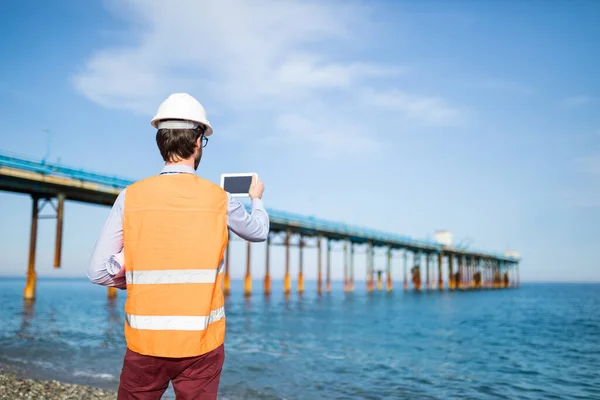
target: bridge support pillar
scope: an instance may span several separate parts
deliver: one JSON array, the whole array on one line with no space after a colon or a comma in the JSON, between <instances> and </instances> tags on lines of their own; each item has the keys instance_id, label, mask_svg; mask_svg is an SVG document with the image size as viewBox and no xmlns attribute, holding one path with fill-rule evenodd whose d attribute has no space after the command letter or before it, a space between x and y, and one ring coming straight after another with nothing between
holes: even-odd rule
<instances>
[{"instance_id":1,"label":"bridge support pillar","mask_svg":"<svg viewBox=\"0 0 600 400\"><path fill-rule=\"evenodd\" d=\"M481 275L481 287L485 289L487 286L486 266L485 260L480 260L479 263L479 268Z\"/></svg>"},{"instance_id":2,"label":"bridge support pillar","mask_svg":"<svg viewBox=\"0 0 600 400\"><path fill-rule=\"evenodd\" d=\"M480 271L481 277L481 288L485 289L486 287L486 268L485 260L480 259L478 263L479 273Z\"/></svg>"},{"instance_id":3,"label":"bridge support pillar","mask_svg":"<svg viewBox=\"0 0 600 400\"><path fill-rule=\"evenodd\" d=\"M465 256L463 263L464 276L463 287L465 289L469 289L470 285L470 279L469 274L470 276L469 264L469 260L470 259Z\"/></svg>"},{"instance_id":4,"label":"bridge support pillar","mask_svg":"<svg viewBox=\"0 0 600 400\"><path fill-rule=\"evenodd\" d=\"M476 290L481 288L481 279L480 264L480 260L476 258L473 261L473 286Z\"/></svg>"},{"instance_id":5,"label":"bridge support pillar","mask_svg":"<svg viewBox=\"0 0 600 400\"><path fill-rule=\"evenodd\" d=\"M421 252L413 252L413 267L411 270L411 278L413 285L413 291L420 292L422 287L421 270Z\"/></svg>"},{"instance_id":6,"label":"bridge support pillar","mask_svg":"<svg viewBox=\"0 0 600 400\"><path fill-rule=\"evenodd\" d=\"M272 235L268 234L266 242L266 246L265 267L265 275L263 285L264 296L269 296L271 293L271 289L270 266L270 244L271 236Z\"/></svg>"},{"instance_id":7,"label":"bridge support pillar","mask_svg":"<svg viewBox=\"0 0 600 400\"><path fill-rule=\"evenodd\" d=\"M408 291L408 278L407 274L408 264L408 253L406 249L405 249L403 253L403 259L404 263L403 270L403 287L404 291Z\"/></svg>"},{"instance_id":8,"label":"bridge support pillar","mask_svg":"<svg viewBox=\"0 0 600 400\"><path fill-rule=\"evenodd\" d=\"M453 290L453 256L451 253L447 254L448 266L448 290Z\"/></svg>"},{"instance_id":9,"label":"bridge support pillar","mask_svg":"<svg viewBox=\"0 0 600 400\"><path fill-rule=\"evenodd\" d=\"M287 230L285 240L285 258L286 256L285 264L284 287L284 295L288 296L290 294L291 290L290 264L290 259L289 261L290 253L290 232Z\"/></svg>"},{"instance_id":10,"label":"bridge support pillar","mask_svg":"<svg viewBox=\"0 0 600 400\"><path fill-rule=\"evenodd\" d=\"M486 285L488 289L491 289L493 286L493 273L492 268L488 259L486 262L485 266L487 278L486 279Z\"/></svg>"},{"instance_id":11,"label":"bridge support pillar","mask_svg":"<svg viewBox=\"0 0 600 400\"><path fill-rule=\"evenodd\" d=\"M354 279L354 246L351 242L350 247L350 276L349 289L352 293L353 292L355 288Z\"/></svg>"},{"instance_id":12,"label":"bridge support pillar","mask_svg":"<svg viewBox=\"0 0 600 400\"><path fill-rule=\"evenodd\" d=\"M462 282L461 287L465 290L469 288L469 261L466 257L462 259L461 269L462 271Z\"/></svg>"},{"instance_id":13,"label":"bridge support pillar","mask_svg":"<svg viewBox=\"0 0 600 400\"><path fill-rule=\"evenodd\" d=\"M465 285L465 272L464 270L465 268L462 256L457 256L456 259L456 265L457 263L456 270L456 278L454 279L454 283L455 287L457 290L464 289Z\"/></svg>"},{"instance_id":14,"label":"bridge support pillar","mask_svg":"<svg viewBox=\"0 0 600 400\"><path fill-rule=\"evenodd\" d=\"M465 258L461 255L459 258L459 265L460 277L458 287L459 289L464 290L466 287L466 273L467 273L465 264L466 262Z\"/></svg>"},{"instance_id":15,"label":"bridge support pillar","mask_svg":"<svg viewBox=\"0 0 600 400\"><path fill-rule=\"evenodd\" d=\"M108 287L107 290L107 297L109 300L113 300L117 298L117 288L113 287Z\"/></svg>"},{"instance_id":16,"label":"bridge support pillar","mask_svg":"<svg viewBox=\"0 0 600 400\"><path fill-rule=\"evenodd\" d=\"M477 288L476 269L476 260L472 258L471 259L470 265L471 275L470 274L471 281L470 279L471 288L473 289Z\"/></svg>"},{"instance_id":17,"label":"bridge support pillar","mask_svg":"<svg viewBox=\"0 0 600 400\"><path fill-rule=\"evenodd\" d=\"M299 242L299 266L298 281L297 286L298 284L297 291L301 296L304 292L304 288L303 267L303 257L304 239L302 235L300 235Z\"/></svg>"},{"instance_id":18,"label":"bridge support pillar","mask_svg":"<svg viewBox=\"0 0 600 400\"><path fill-rule=\"evenodd\" d=\"M465 290L467 286L467 276L466 259L462 256L461 255L459 261L460 279L460 283L459 287L461 290Z\"/></svg>"},{"instance_id":19,"label":"bridge support pillar","mask_svg":"<svg viewBox=\"0 0 600 400\"><path fill-rule=\"evenodd\" d=\"M463 273L463 281L462 285L463 289L469 289L469 273L470 275L469 266L469 259L465 257L463 261L462 267Z\"/></svg>"},{"instance_id":20,"label":"bridge support pillar","mask_svg":"<svg viewBox=\"0 0 600 400\"><path fill-rule=\"evenodd\" d=\"M54 268L59 268L61 264L62 243L63 225L64 203L65 199L65 195L61 193L57 197L57 203L56 216L57 220L56 231L55 254L54 261Z\"/></svg>"},{"instance_id":21,"label":"bridge support pillar","mask_svg":"<svg viewBox=\"0 0 600 400\"><path fill-rule=\"evenodd\" d=\"M426 256L426 289L428 292L431 288L430 271L430 258L431 258L429 253L427 253Z\"/></svg>"},{"instance_id":22,"label":"bridge support pillar","mask_svg":"<svg viewBox=\"0 0 600 400\"><path fill-rule=\"evenodd\" d=\"M331 239L327 239L327 260L326 281L326 292L331 292Z\"/></svg>"},{"instance_id":23,"label":"bridge support pillar","mask_svg":"<svg viewBox=\"0 0 600 400\"><path fill-rule=\"evenodd\" d=\"M435 290L437 281L436 280L436 269L435 267L436 263L436 259L434 254L433 253L430 255L431 259L431 275L430 288L431 290Z\"/></svg>"},{"instance_id":24,"label":"bridge support pillar","mask_svg":"<svg viewBox=\"0 0 600 400\"><path fill-rule=\"evenodd\" d=\"M470 289L471 287L471 262L470 258L466 257L464 266L465 270L465 289Z\"/></svg>"},{"instance_id":25,"label":"bridge support pillar","mask_svg":"<svg viewBox=\"0 0 600 400\"><path fill-rule=\"evenodd\" d=\"M392 290L392 276L391 272L392 254L392 250L389 246L388 248L387 255L387 269L386 273L387 277L387 292L391 292Z\"/></svg>"},{"instance_id":26,"label":"bridge support pillar","mask_svg":"<svg viewBox=\"0 0 600 400\"><path fill-rule=\"evenodd\" d=\"M36 285L37 277L35 269L35 262L37 238L37 234L39 207L39 197L32 197L32 217L30 233L30 240L27 275L26 285L24 291L24 299L29 300L35 299L36 293Z\"/></svg>"},{"instance_id":27,"label":"bridge support pillar","mask_svg":"<svg viewBox=\"0 0 600 400\"><path fill-rule=\"evenodd\" d=\"M499 284L501 289L505 287L505 280L503 264L501 261L498 261L499 267L498 267L500 279L500 283Z\"/></svg>"},{"instance_id":28,"label":"bridge support pillar","mask_svg":"<svg viewBox=\"0 0 600 400\"><path fill-rule=\"evenodd\" d=\"M348 292L350 289L349 273L348 268L349 270L348 259L348 241L346 240L344 244L344 255L343 276L344 288L344 292Z\"/></svg>"},{"instance_id":29,"label":"bridge support pillar","mask_svg":"<svg viewBox=\"0 0 600 400\"><path fill-rule=\"evenodd\" d=\"M438 288L439 292L444 290L443 271L442 267L443 265L443 253L439 252L441 253L438 253Z\"/></svg>"},{"instance_id":30,"label":"bridge support pillar","mask_svg":"<svg viewBox=\"0 0 600 400\"><path fill-rule=\"evenodd\" d=\"M486 260L481 260L480 263L480 268L482 275L482 287L485 289L489 288L488 287L488 273L487 264Z\"/></svg>"},{"instance_id":31,"label":"bridge support pillar","mask_svg":"<svg viewBox=\"0 0 600 400\"><path fill-rule=\"evenodd\" d=\"M373 248L372 243L369 242L367 246L367 292L372 292L374 288L374 282L373 259Z\"/></svg>"},{"instance_id":32,"label":"bridge support pillar","mask_svg":"<svg viewBox=\"0 0 600 400\"><path fill-rule=\"evenodd\" d=\"M320 235L318 238L318 245L317 243L318 251L318 264L317 283L317 292L319 295L322 294L322 238Z\"/></svg>"},{"instance_id":33,"label":"bridge support pillar","mask_svg":"<svg viewBox=\"0 0 600 400\"><path fill-rule=\"evenodd\" d=\"M458 256L458 279L454 280L456 281L456 288L460 290L464 290L465 286L465 260L464 256L460 255L462 256Z\"/></svg>"},{"instance_id":34,"label":"bridge support pillar","mask_svg":"<svg viewBox=\"0 0 600 400\"><path fill-rule=\"evenodd\" d=\"M252 289L251 266L251 242L247 241L247 252L246 269L244 283L244 295L247 297L251 296Z\"/></svg>"}]
</instances>

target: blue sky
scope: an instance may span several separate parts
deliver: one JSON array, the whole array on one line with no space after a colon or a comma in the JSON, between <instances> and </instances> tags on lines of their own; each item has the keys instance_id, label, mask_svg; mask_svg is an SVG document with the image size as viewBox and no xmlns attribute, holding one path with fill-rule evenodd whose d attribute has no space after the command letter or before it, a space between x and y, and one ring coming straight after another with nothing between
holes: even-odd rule
<instances>
[{"instance_id":1,"label":"blue sky","mask_svg":"<svg viewBox=\"0 0 600 400\"><path fill-rule=\"evenodd\" d=\"M3 3L0 77L1 151L41 159L48 152L48 161L138 179L157 173L162 165L149 121L161 101L172 92L189 92L205 105L214 130L197 174L217 183L223 172L257 171L265 181L265 206L426 238L439 229L451 230L456 241L467 241L472 248L494 251L517 249L523 256L521 275L524 281L600 281L596 251L600 237L600 105L598 2L558 3L523 2L283 1L155 1L24 1ZM90 253L110 208L70 203L66 206L63 269L52 270L54 221L40 221L37 265L40 276L84 276ZM2 193L1 275L23 275L26 268L31 202L26 196ZM243 276L244 244L235 242L232 275ZM255 278L263 275L264 246L256 244L252 259ZM280 248L273 251L275 278L282 276L284 257ZM305 257L307 278L315 277L314 253L311 249ZM341 254L335 253L333 278L341 278ZM357 258L357 279L364 279L364 259ZM394 265L394 280L402 277L399 259ZM297 252L292 250L292 273L296 273Z\"/></svg>"}]
</instances>

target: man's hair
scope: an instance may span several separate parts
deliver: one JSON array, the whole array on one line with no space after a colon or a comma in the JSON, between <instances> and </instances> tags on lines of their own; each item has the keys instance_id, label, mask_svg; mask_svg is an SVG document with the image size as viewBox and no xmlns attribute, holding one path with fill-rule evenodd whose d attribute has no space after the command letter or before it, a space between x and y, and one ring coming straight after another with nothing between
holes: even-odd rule
<instances>
[{"instance_id":1,"label":"man's hair","mask_svg":"<svg viewBox=\"0 0 600 400\"><path fill-rule=\"evenodd\" d=\"M201 126L196 129L158 129L156 136L156 141L162 157L165 162L175 162L181 159L187 159L193 155L196 142L204 133L204 128Z\"/></svg>"}]
</instances>

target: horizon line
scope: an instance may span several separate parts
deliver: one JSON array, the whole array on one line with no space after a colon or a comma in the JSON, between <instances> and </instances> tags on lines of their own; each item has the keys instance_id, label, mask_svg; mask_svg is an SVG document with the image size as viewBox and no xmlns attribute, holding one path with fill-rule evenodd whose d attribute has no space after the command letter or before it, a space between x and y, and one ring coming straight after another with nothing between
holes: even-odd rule
<instances>
[{"instance_id":1,"label":"horizon line","mask_svg":"<svg viewBox=\"0 0 600 400\"><path fill-rule=\"evenodd\" d=\"M520 284L527 283L557 283L600 284L600 280L593 281L587 280L520 280ZM84 276L63 276L41 275L37 275L37 279L53 279L60 280L75 279L88 280L88 278ZM6 275L0 274L0 279L19 279L26 280L26 276L14 275ZM274 279L276 278L271 278L271 282L283 282L285 278ZM230 277L231 281L243 281L245 277L236 278ZM303 282L317 282L317 279L308 279L305 277ZM331 279L332 282L344 283L343 279ZM366 284L366 279L355 279L354 282L361 282ZM263 278L253 278L252 281L257 281L262 282ZM392 283L403 283L403 280L393 280ZM384 285L387 279L383 278ZM327 282L323 278L323 283ZM103 285L94 285L98 287ZM296 280L292 280L292 282L296 282ZM448 282L444 281L445 285Z\"/></svg>"}]
</instances>

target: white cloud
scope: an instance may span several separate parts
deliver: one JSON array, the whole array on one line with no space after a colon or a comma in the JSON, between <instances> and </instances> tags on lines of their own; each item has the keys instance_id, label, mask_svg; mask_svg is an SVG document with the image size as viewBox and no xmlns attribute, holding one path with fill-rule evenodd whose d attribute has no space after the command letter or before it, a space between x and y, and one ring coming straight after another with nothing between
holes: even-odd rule
<instances>
[{"instance_id":1,"label":"white cloud","mask_svg":"<svg viewBox=\"0 0 600 400\"><path fill-rule=\"evenodd\" d=\"M208 1L178 0L170 2L129 0L123 5L113 4L117 11L125 14L143 29L136 44L96 52L87 62L84 69L74 77L74 84L79 91L103 106L125 108L146 113L153 112L157 102L174 90L196 91L201 99L208 97L229 106L247 106L247 101L275 99L297 89L307 90L349 86L364 77L392 73L393 69L383 66L356 63L342 64L327 60L325 56L310 51L310 46L333 40L349 39L353 25L360 26L360 9L358 5L333 2L264 0L253 1L233 0Z\"/></svg>"},{"instance_id":2,"label":"white cloud","mask_svg":"<svg viewBox=\"0 0 600 400\"><path fill-rule=\"evenodd\" d=\"M416 120L428 125L456 125L464 122L466 115L465 111L452 106L444 99L440 97L431 97L410 95L400 91L376 92L369 91L365 93L365 100L370 103L382 107L387 108L401 112L407 117L411 119Z\"/></svg>"},{"instance_id":3,"label":"white cloud","mask_svg":"<svg viewBox=\"0 0 600 400\"><path fill-rule=\"evenodd\" d=\"M302 90L302 88L310 89L343 88L348 88L352 83L357 82L362 78L385 76L392 76L402 73L405 69L388 67L362 63L353 63L345 65L332 63L333 64L321 63L319 66L319 60L313 55L298 55L285 62L278 70L276 76L276 81L285 89L292 89Z\"/></svg>"},{"instance_id":4,"label":"white cloud","mask_svg":"<svg viewBox=\"0 0 600 400\"><path fill-rule=\"evenodd\" d=\"M374 85L374 79L385 80L386 87L393 87L389 82L408 71L404 67L360 60L351 53L372 31L366 6L359 2L334 0L222 0L216 1L184 0L166 1L154 0L111 1L110 8L129 23L130 31L123 35L121 42L126 44L96 51L72 79L75 89L103 107L125 109L151 116L160 102L171 93L181 91L190 93L206 106L209 115L228 115L230 120L251 115L263 126L274 125L284 133L282 137L293 142L301 129L304 139L320 144L318 151L340 145L352 154L359 151L370 154L379 147L373 138L359 141L352 139L368 129L367 117L347 124L344 113L364 105L357 93ZM462 113L439 98L419 98L400 93L379 93L373 91L370 106L386 109L393 115L398 109L416 121L438 124L457 122ZM319 134L303 129L308 123L308 117L319 122Z\"/></svg>"},{"instance_id":5,"label":"white cloud","mask_svg":"<svg viewBox=\"0 0 600 400\"><path fill-rule=\"evenodd\" d=\"M305 146L312 150L318 157L327 160L334 160L341 156L347 155L353 158L360 157L368 157L381 148L381 143L372 136L372 131L367 134L350 121L325 119L320 117L316 119L294 114L285 114L279 116L276 121L277 135L265 138L265 142L274 144L287 143L292 143L295 148Z\"/></svg>"},{"instance_id":6,"label":"white cloud","mask_svg":"<svg viewBox=\"0 0 600 400\"><path fill-rule=\"evenodd\" d=\"M571 107L575 107L584 105L589 103L594 99L590 96L586 95L580 95L576 96L573 96L563 99L562 103L564 106Z\"/></svg>"}]
</instances>

